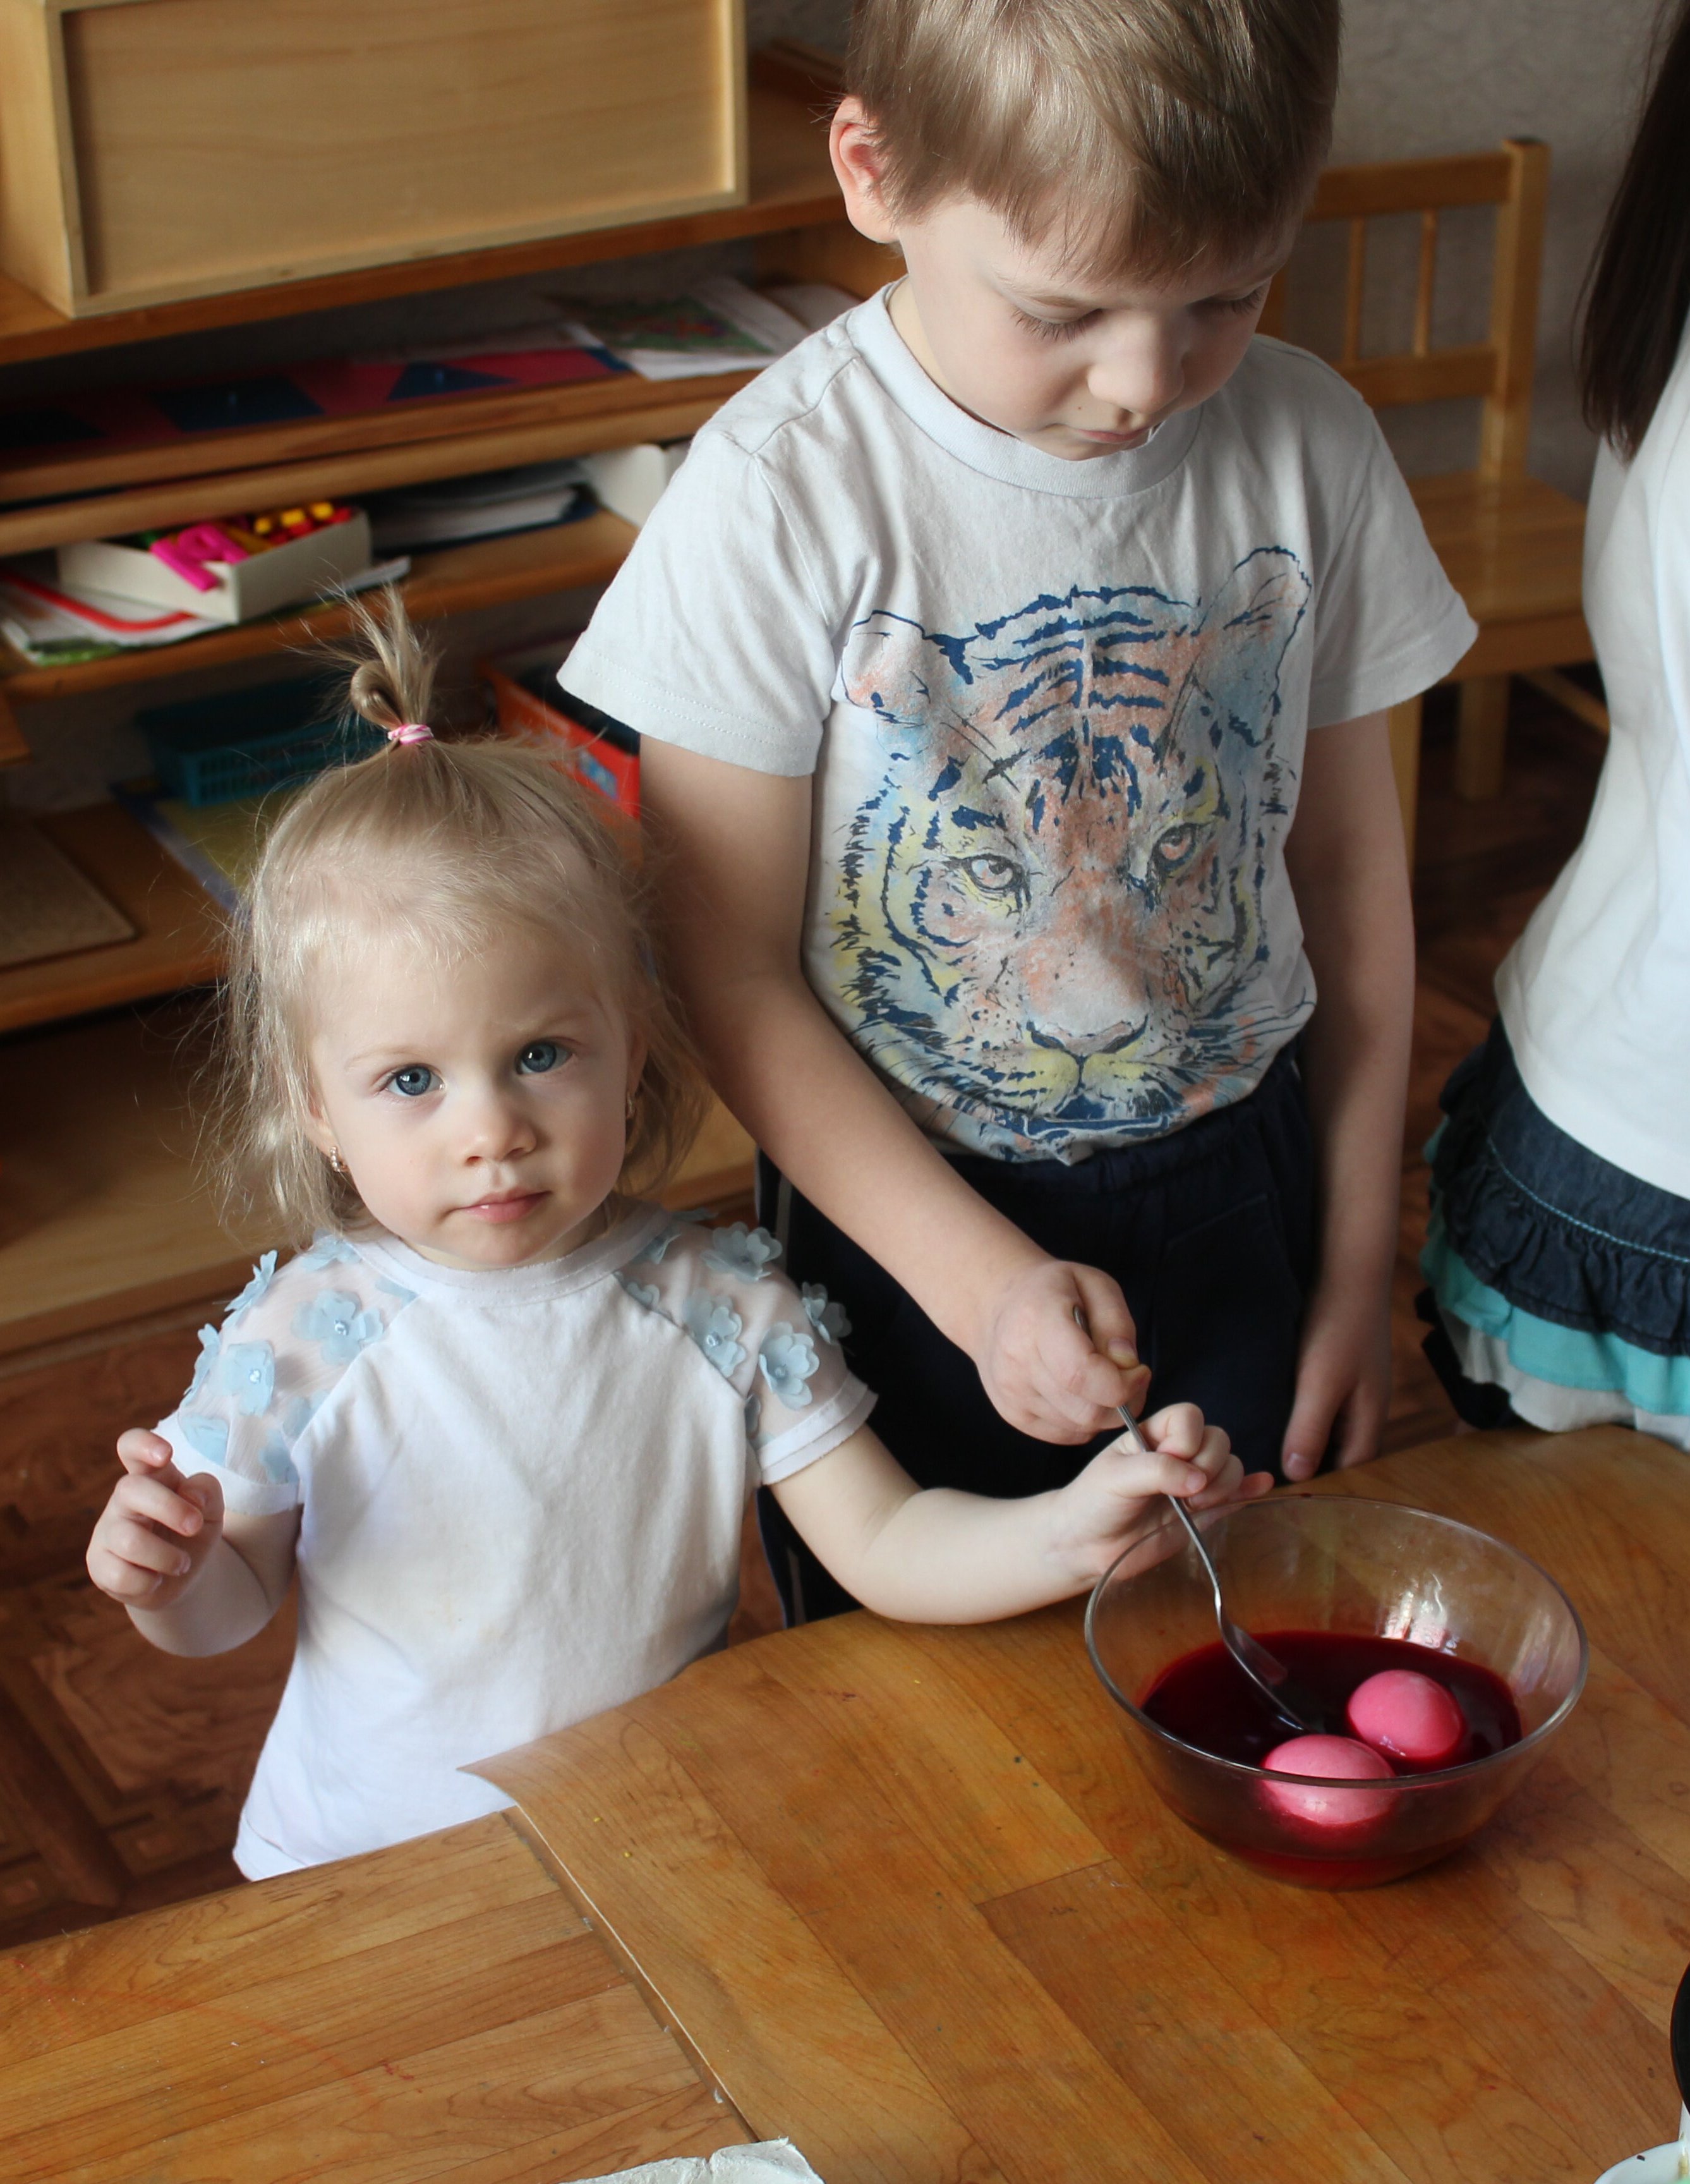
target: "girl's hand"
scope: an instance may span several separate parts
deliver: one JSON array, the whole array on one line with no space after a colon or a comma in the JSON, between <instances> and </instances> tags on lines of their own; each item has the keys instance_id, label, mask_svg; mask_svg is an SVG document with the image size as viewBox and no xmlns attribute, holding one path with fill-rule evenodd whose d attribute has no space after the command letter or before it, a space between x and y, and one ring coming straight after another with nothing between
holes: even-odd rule
<instances>
[{"instance_id":1,"label":"girl's hand","mask_svg":"<svg viewBox=\"0 0 1690 2184\"><path fill-rule=\"evenodd\" d=\"M125 1472L96 1525L86 1554L86 1568L97 1588L127 1607L159 1612L174 1605L193 1583L223 1534L222 1490L214 1479L203 1474L184 1479L174 1464L170 1443L155 1433L133 1429L121 1435L116 1448Z\"/></svg>"},{"instance_id":2,"label":"girl's hand","mask_svg":"<svg viewBox=\"0 0 1690 2184\"><path fill-rule=\"evenodd\" d=\"M1019 1429L1045 1441L1072 1445L1087 1440L1115 1423L1120 1406L1136 1411L1144 1400L1149 1374L1137 1356L1135 1324L1119 1285L1102 1271L1080 1264L1042 1259L1026 1267L998 1294L974 1353L986 1392L1001 1415Z\"/></svg>"},{"instance_id":3,"label":"girl's hand","mask_svg":"<svg viewBox=\"0 0 1690 2184\"><path fill-rule=\"evenodd\" d=\"M1170 1494L1197 1512L1256 1500L1272 1490L1272 1475L1264 1472L1246 1474L1223 1429L1206 1423L1196 1406L1179 1403L1141 1423L1149 1454L1141 1454L1124 1435L1104 1451L1055 1498L1056 1551L1071 1562L1076 1584L1094 1582L1128 1547L1139 1547L1126 1569L1133 1573L1163 1558L1184 1535L1159 1497Z\"/></svg>"}]
</instances>

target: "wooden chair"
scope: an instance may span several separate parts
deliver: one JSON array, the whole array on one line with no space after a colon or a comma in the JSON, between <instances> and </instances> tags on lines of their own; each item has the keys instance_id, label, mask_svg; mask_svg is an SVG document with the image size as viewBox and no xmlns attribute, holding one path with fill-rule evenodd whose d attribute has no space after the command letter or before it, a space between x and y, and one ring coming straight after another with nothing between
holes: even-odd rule
<instances>
[{"instance_id":1,"label":"wooden chair","mask_svg":"<svg viewBox=\"0 0 1690 2184\"><path fill-rule=\"evenodd\" d=\"M1307 220L1349 224L1342 348L1333 365L1375 408L1468 397L1482 402L1477 461L1473 470L1414 481L1411 488L1435 551L1479 626L1479 638L1449 678L1461 686L1456 783L1459 794L1480 800L1500 790L1509 676L1522 673L1584 717L1604 724L1599 704L1556 670L1592 656L1581 603L1583 505L1526 472L1549 151L1540 142L1510 139L1493 152L1328 169L1320 177ZM1441 214L1456 207L1496 206L1488 332L1482 342L1433 348L1431 334ZM1397 354L1362 354L1361 335L1370 221L1407 213L1420 219L1418 273L1410 348ZM1394 709L1391 738L1411 854L1419 763L1420 701ZM1264 331L1281 332L1286 319L1285 276L1280 276L1263 318Z\"/></svg>"}]
</instances>

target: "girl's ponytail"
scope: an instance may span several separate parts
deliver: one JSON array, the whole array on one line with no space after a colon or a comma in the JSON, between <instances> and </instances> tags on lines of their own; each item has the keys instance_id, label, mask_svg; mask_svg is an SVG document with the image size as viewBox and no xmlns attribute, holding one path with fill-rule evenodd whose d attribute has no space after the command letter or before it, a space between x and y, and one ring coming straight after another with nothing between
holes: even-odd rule
<instances>
[{"instance_id":1,"label":"girl's ponytail","mask_svg":"<svg viewBox=\"0 0 1690 2184\"><path fill-rule=\"evenodd\" d=\"M360 717L384 731L394 745L429 740L438 652L421 637L404 610L399 594L391 589L383 593L384 611L379 617L362 601L350 602L351 627L347 644L334 653L352 670L347 699Z\"/></svg>"}]
</instances>

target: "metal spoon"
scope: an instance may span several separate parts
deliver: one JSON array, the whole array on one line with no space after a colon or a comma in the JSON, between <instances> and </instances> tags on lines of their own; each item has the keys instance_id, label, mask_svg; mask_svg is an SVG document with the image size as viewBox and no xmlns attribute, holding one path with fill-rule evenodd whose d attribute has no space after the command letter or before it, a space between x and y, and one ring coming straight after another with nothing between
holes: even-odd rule
<instances>
[{"instance_id":1,"label":"metal spoon","mask_svg":"<svg viewBox=\"0 0 1690 2184\"><path fill-rule=\"evenodd\" d=\"M1227 1614L1219 1574L1193 1516L1177 1496L1165 1496L1183 1526L1212 1586L1217 1624L1222 1643L1239 1668L1284 1721L1305 1734L1331 1734L1328 1716L1318 1700L1292 1677L1286 1665ZM1150 1454L1136 1421L1125 1407L1117 1407L1128 1437L1141 1453Z\"/></svg>"},{"instance_id":2,"label":"metal spoon","mask_svg":"<svg viewBox=\"0 0 1690 2184\"><path fill-rule=\"evenodd\" d=\"M1195 1520L1178 1496L1165 1496L1180 1520L1210 1581L1220 1641L1238 1667L1281 1718L1299 1731L1309 1734L1333 1734L1327 1713L1316 1698L1294 1680L1281 1661L1226 1614L1220 1576ZM1148 1457L1151 1453L1134 1417L1123 1405L1115 1407L1135 1450ZM1090 1330L1081 1307L1073 1306L1074 1321L1089 1338Z\"/></svg>"}]
</instances>

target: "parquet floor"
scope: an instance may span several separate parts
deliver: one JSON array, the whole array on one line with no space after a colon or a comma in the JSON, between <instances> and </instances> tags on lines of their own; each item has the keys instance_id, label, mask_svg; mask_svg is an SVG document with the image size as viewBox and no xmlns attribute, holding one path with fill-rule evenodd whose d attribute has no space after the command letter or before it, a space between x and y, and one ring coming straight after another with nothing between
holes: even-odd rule
<instances>
[{"instance_id":1,"label":"parquet floor","mask_svg":"<svg viewBox=\"0 0 1690 2184\"><path fill-rule=\"evenodd\" d=\"M243 1790L284 1674L292 1635L288 1618L240 1652L207 1661L175 1661L147 1647L120 1611L92 1591L81 1565L86 1535L114 1473L111 1442L124 1424L163 1415L188 1379L208 1305L175 1321L64 1348L0 1375L0 1946L230 1885L238 1879L228 1854ZM1448 707L1430 708L1417 899L1422 953L1394 1329L1398 1380L1387 1445L1404 1447L1450 1430L1451 1415L1420 1355L1412 1305L1426 1201L1420 1148L1435 1121L1437 1094L1451 1065L1485 1033L1492 972L1581 833L1601 753L1596 737L1524 691L1518 691L1507 791L1493 806L1460 806L1450 795ZM778 1612L754 1542L747 1542L740 1635L776 1626Z\"/></svg>"}]
</instances>

